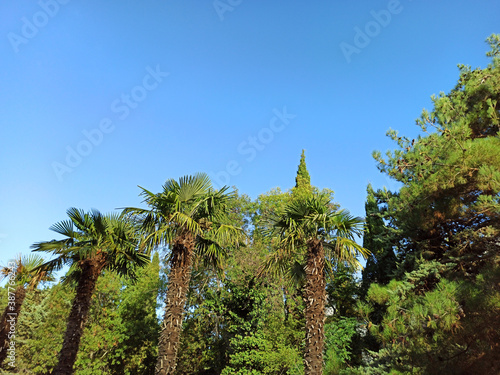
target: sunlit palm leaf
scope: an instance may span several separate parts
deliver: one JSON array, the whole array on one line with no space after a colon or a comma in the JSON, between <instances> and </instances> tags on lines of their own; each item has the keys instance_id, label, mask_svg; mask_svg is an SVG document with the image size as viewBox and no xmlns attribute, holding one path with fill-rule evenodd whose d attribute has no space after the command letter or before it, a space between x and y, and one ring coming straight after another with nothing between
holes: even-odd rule
<instances>
[{"instance_id":1,"label":"sunlit palm leaf","mask_svg":"<svg viewBox=\"0 0 500 375\"><path fill-rule=\"evenodd\" d=\"M64 236L68 237L73 238L77 236L77 234L74 230L74 225L72 221L70 220L65 220L57 223L51 226L49 229Z\"/></svg>"}]
</instances>

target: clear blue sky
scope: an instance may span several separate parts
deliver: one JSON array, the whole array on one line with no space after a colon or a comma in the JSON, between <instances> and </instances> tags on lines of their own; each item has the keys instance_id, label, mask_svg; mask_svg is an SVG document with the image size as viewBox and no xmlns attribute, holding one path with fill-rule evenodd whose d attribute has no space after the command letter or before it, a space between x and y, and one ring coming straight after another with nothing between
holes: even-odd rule
<instances>
[{"instance_id":1,"label":"clear blue sky","mask_svg":"<svg viewBox=\"0 0 500 375\"><path fill-rule=\"evenodd\" d=\"M334 189L337 202L355 214L363 217L366 185L396 187L379 172L371 155L374 149L385 151L395 146L384 134L390 127L412 137L418 133L414 122L424 108L431 108L430 95L452 89L458 77L457 63L479 67L487 66L485 37L500 32L500 3L496 1L314 1L133 1L3 0L0 6L0 191L0 262L3 266L18 253L27 254L32 243L57 238L48 228L65 217L69 206L108 212L120 207L141 205L137 184L157 192L165 180L201 171L211 174L214 179L233 186L254 198L278 186L285 190L293 186L301 150L306 149L306 161L314 186Z\"/></svg>"}]
</instances>

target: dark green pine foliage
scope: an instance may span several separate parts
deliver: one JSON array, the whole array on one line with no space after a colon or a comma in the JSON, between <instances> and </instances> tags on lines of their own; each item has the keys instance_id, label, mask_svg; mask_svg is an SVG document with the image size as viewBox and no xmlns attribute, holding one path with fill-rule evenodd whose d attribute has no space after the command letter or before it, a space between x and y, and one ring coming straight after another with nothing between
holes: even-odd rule
<instances>
[{"instance_id":1,"label":"dark green pine foliage","mask_svg":"<svg viewBox=\"0 0 500 375\"><path fill-rule=\"evenodd\" d=\"M387 133L398 145L397 149L388 153L385 158L378 152L373 153L380 170L403 184L398 194L388 199L388 209L394 224L402 230L404 241L399 244L404 257L404 270L411 272L419 256L440 261L447 259L457 264L465 276L474 275L498 254L498 238L500 231L500 64L499 54L500 35L493 35L487 40L492 49L487 55L493 58L493 63L486 68L472 70L469 66L460 65L460 76L457 84L448 94L442 93L432 97L434 108L431 112L424 110L417 123L423 134L415 139L409 139L392 130Z\"/></svg>"},{"instance_id":2,"label":"dark green pine foliage","mask_svg":"<svg viewBox=\"0 0 500 375\"><path fill-rule=\"evenodd\" d=\"M399 146L384 159L379 152L375 154L379 169L403 185L398 193L387 197L385 222L400 231L394 238L399 262L397 276L386 285L371 284L366 297L369 305L360 304L370 333L378 339L383 348L376 353L368 353L371 358L364 369L356 369L355 374L390 373L393 369L399 373L452 375L459 374L500 374L500 336L498 330L500 323L500 294L498 288L500 281L500 89L500 35L493 35L487 40L492 49L487 55L493 58L493 63L484 69L461 66L458 84L448 93L432 97L434 109L430 112L424 110L417 123L423 134L415 139L409 139L392 130L388 134ZM377 320L373 319L377 306L384 306L386 312Z\"/></svg>"},{"instance_id":3,"label":"dark green pine foliage","mask_svg":"<svg viewBox=\"0 0 500 375\"><path fill-rule=\"evenodd\" d=\"M391 194L385 190L374 191L370 183L367 188L367 199L365 203L366 222L363 239L363 247L370 250L371 254L362 273L362 280L361 294L365 295L371 283L378 283L384 285L389 283L396 269L396 256L392 247L396 242L397 234L395 229L388 226L384 221L384 215L387 211L384 203ZM382 207L378 206L382 203Z\"/></svg>"}]
</instances>

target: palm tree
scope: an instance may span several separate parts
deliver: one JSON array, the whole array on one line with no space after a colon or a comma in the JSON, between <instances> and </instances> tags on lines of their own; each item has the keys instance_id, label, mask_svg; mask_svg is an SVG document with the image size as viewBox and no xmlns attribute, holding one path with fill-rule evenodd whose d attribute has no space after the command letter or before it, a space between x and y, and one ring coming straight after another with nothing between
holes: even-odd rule
<instances>
[{"instance_id":1,"label":"palm tree","mask_svg":"<svg viewBox=\"0 0 500 375\"><path fill-rule=\"evenodd\" d=\"M170 272L168 278L168 286L165 304L165 313L159 340L156 374L173 374L175 370L183 316L190 281L193 262L198 261L220 268L227 246L237 245L243 233L241 229L228 224L227 211L234 194L227 192L227 186L217 191L213 189L209 177L205 174L201 173L194 176L184 176L177 181L170 179L164 184L162 193L154 194L143 188L141 194L150 209L126 208L124 212L133 216L141 225L148 248L152 249L161 246L168 247Z\"/></svg>"},{"instance_id":2,"label":"palm tree","mask_svg":"<svg viewBox=\"0 0 500 375\"><path fill-rule=\"evenodd\" d=\"M129 221L117 214L102 215L99 211L93 210L88 213L71 207L67 212L69 219L54 224L50 229L62 235L65 239L36 243L31 247L35 251L50 252L57 257L41 265L39 269L50 271L60 270L64 266L70 266L69 270L64 279L65 283L76 282L76 292L68 319L66 331L57 364L52 373L53 375L72 374L82 334L98 278L106 270L114 271L121 275L135 277L135 269L146 265L149 261L149 256L137 250L138 236L135 228Z\"/></svg>"},{"instance_id":3,"label":"palm tree","mask_svg":"<svg viewBox=\"0 0 500 375\"><path fill-rule=\"evenodd\" d=\"M52 273L43 271L36 271L36 268L44 262L43 258L36 254L32 254L22 257L21 255L12 263L12 267L3 267L0 271L0 279L9 278L8 286L11 290L10 285L15 286L14 292L9 291L9 297L13 294L13 301L10 300L3 313L0 319L0 367L7 356L8 343L10 327L9 318L18 319L27 291L35 290L41 282L53 280Z\"/></svg>"},{"instance_id":4,"label":"palm tree","mask_svg":"<svg viewBox=\"0 0 500 375\"><path fill-rule=\"evenodd\" d=\"M305 284L303 288L303 294L305 301L306 335L304 360L305 368L305 374L318 375L323 374L324 329L326 290L326 272L332 272L332 264L339 262L346 262L359 267L357 255L367 256L369 252L355 242L354 236L362 233L362 219L350 215L346 210L336 210L327 194L315 193L298 199L294 199L278 212L269 215L266 220L268 226L267 235L274 237L279 241L274 252L270 254L261 271L272 271L286 274L291 277L301 273L305 276Z\"/></svg>"}]
</instances>

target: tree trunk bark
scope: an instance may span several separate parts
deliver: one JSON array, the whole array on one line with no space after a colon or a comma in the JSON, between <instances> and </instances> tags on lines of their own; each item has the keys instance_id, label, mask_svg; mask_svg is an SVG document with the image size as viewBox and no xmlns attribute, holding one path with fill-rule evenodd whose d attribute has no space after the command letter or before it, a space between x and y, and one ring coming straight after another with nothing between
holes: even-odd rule
<instances>
[{"instance_id":1,"label":"tree trunk bark","mask_svg":"<svg viewBox=\"0 0 500 375\"><path fill-rule=\"evenodd\" d=\"M0 319L0 366L2 365L8 354L8 350L10 345L10 342L14 337L9 338L9 333L11 333L11 327L13 328L12 335L15 335L16 329L21 308L26 295L26 291L23 285L18 285L14 292L14 300L10 301L8 298L8 303ZM14 302L13 304L10 302ZM15 344L15 338L14 341Z\"/></svg>"},{"instance_id":2,"label":"tree trunk bark","mask_svg":"<svg viewBox=\"0 0 500 375\"><path fill-rule=\"evenodd\" d=\"M189 288L193 258L194 244L194 238L192 234L188 233L184 233L177 238L174 243L172 249L172 256L170 272L168 278L168 286L165 307L165 313L160 335L158 346L158 358L155 373L158 375L170 375L174 374L176 368L177 354L182 328L182 323L187 294Z\"/></svg>"},{"instance_id":3,"label":"tree trunk bark","mask_svg":"<svg viewBox=\"0 0 500 375\"><path fill-rule=\"evenodd\" d=\"M85 324L87 319L93 293L95 289L98 278L104 266L104 261L100 259L90 259L82 262L81 269L81 275L76 289L76 293L68 319L67 326L63 342L62 348L58 356L58 363L53 370L52 375L69 375L74 373L73 367L78 353L81 338Z\"/></svg>"},{"instance_id":4,"label":"tree trunk bark","mask_svg":"<svg viewBox=\"0 0 500 375\"><path fill-rule=\"evenodd\" d=\"M305 299L306 336L304 362L306 375L323 375L324 326L325 296L326 296L324 267L325 257L323 245L320 240L310 240L308 244L306 272Z\"/></svg>"}]
</instances>

